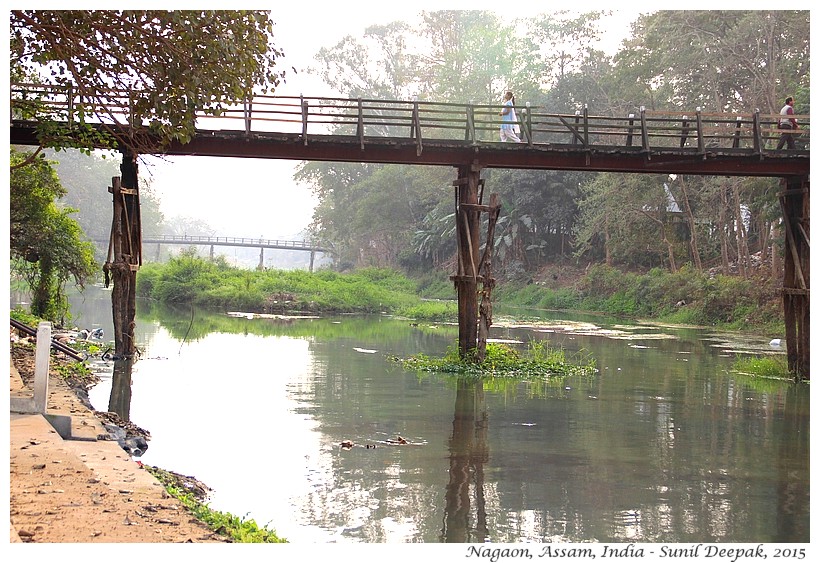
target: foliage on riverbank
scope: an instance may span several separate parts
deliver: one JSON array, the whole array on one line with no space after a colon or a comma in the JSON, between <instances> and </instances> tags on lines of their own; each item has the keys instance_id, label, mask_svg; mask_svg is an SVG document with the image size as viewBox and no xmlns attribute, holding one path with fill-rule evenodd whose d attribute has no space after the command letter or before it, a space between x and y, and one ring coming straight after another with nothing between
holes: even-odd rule
<instances>
[{"instance_id":1,"label":"foliage on riverbank","mask_svg":"<svg viewBox=\"0 0 820 563\"><path fill-rule=\"evenodd\" d=\"M499 302L544 309L592 311L632 318L654 319L672 323L717 327L728 330L741 330L773 335L782 335L784 321L778 290L772 284L735 276L711 275L686 266L673 273L657 268L643 274L626 272L604 265L594 265L571 287L547 287L537 283L526 284L499 284L495 294Z\"/></svg>"},{"instance_id":2,"label":"foliage on riverbank","mask_svg":"<svg viewBox=\"0 0 820 563\"><path fill-rule=\"evenodd\" d=\"M368 313L390 311L416 302L415 283L394 270L372 268L362 269L350 274L342 274L328 270L312 273L302 270L272 270L252 271L231 266L224 259L208 260L184 252L166 264L152 263L144 265L139 272L137 283L138 295L152 298L164 303L188 304L192 303L206 307L255 312L280 313L295 311L322 312L349 312Z\"/></svg>"},{"instance_id":3,"label":"foliage on riverbank","mask_svg":"<svg viewBox=\"0 0 820 563\"><path fill-rule=\"evenodd\" d=\"M148 471L162 483L168 493L179 500L196 518L206 524L217 533L239 543L287 543L287 540L278 537L275 531L264 527L260 528L253 519L240 518L229 513L214 510L210 508L186 487L175 474L153 466L142 465Z\"/></svg>"},{"instance_id":4,"label":"foliage on riverbank","mask_svg":"<svg viewBox=\"0 0 820 563\"><path fill-rule=\"evenodd\" d=\"M564 349L550 347L547 343L539 341L531 341L526 352L522 353L508 345L499 343L488 343L484 361L480 363L469 359L461 359L457 347L450 347L443 358L433 358L424 354L419 354L405 359L394 357L390 358L408 370L445 373L480 377L532 379L544 379L574 375L590 375L594 373L596 364L593 358L580 355L574 358L567 358Z\"/></svg>"},{"instance_id":5,"label":"foliage on riverbank","mask_svg":"<svg viewBox=\"0 0 820 563\"><path fill-rule=\"evenodd\" d=\"M391 269L368 268L345 274L324 270L314 273L301 270L275 270L253 271L232 267L222 259L211 261L186 252L164 264L152 263L144 265L138 274L137 293L165 304L184 305L192 304L215 309L286 314L296 311L319 313L388 313L419 320L453 322L458 318L455 291L435 275L417 281ZM570 285L552 288L542 283L505 282L497 284L494 296L496 303L540 309L590 311L632 318L654 319L672 323L705 326L777 336L782 335L783 319L778 290L770 283L733 276L713 275L684 266L674 273L658 268L643 274L626 272L604 265L595 265Z\"/></svg>"}]
</instances>

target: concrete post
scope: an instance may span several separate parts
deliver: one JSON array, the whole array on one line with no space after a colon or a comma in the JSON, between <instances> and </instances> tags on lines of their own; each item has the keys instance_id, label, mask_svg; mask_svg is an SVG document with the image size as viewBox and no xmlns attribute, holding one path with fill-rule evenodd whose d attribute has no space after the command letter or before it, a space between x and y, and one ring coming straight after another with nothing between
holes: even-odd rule
<instances>
[{"instance_id":1,"label":"concrete post","mask_svg":"<svg viewBox=\"0 0 820 563\"><path fill-rule=\"evenodd\" d=\"M45 414L47 404L51 340L51 323L44 321L39 323L37 333L37 340L35 356L34 400L35 411L39 413Z\"/></svg>"}]
</instances>

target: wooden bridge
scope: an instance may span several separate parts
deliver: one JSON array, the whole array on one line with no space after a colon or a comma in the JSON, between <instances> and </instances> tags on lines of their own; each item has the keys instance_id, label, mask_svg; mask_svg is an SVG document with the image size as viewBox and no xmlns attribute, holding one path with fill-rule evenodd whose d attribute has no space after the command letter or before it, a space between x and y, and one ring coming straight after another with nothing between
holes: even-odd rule
<instances>
[{"instance_id":1,"label":"wooden bridge","mask_svg":"<svg viewBox=\"0 0 820 563\"><path fill-rule=\"evenodd\" d=\"M32 84L11 84L11 144L38 144L37 131L28 114L46 115L69 126L79 123L80 115L116 136L141 137L145 146L163 154L455 166L476 164L482 168L528 168L623 172L747 176L800 176L809 174L809 115L795 116L801 124L797 150L775 150L781 131L777 130L778 114L763 114L757 111L744 114L707 113L695 108L690 112L649 111L642 107L625 116L594 115L585 107L572 114L556 114L525 105L517 108L522 144L499 142L500 105L441 103L437 102L316 97L258 96L240 105L213 109L219 114L197 113L197 134L188 142L161 147L153 141L145 123L130 123L130 110L140 97L133 91L113 90L87 98L64 88Z\"/></svg>"},{"instance_id":2,"label":"wooden bridge","mask_svg":"<svg viewBox=\"0 0 820 563\"><path fill-rule=\"evenodd\" d=\"M810 116L797 114L801 129L795 132L797 149L777 150L779 115L755 111L739 114L702 112L698 107L686 112L651 111L642 107L624 116L596 115L585 106L570 114L556 114L525 104L516 108L523 143L499 142L500 105L442 103L417 100L409 101L320 97L256 96L236 106L215 106L197 114L197 132L189 142L161 145L152 134L148 123L134 123L131 111L145 94L121 89L82 95L69 89L33 84L11 84L11 144L39 145L38 118L62 123L69 136L82 120L109 134L123 146L139 145L142 153L449 166L458 169L458 179L454 181L459 271L453 276L459 296L459 346L463 354L481 347L491 320L490 294L493 284L490 253L479 254L481 213L489 213L489 243L500 206L495 197L484 202L482 168L511 168L636 173L779 177L781 182L780 200L786 235L784 303L789 364L795 373L809 377L809 230ZM133 272L139 265L138 195L135 155L124 154L122 186L112 186L115 197L115 230L132 233L124 248Z\"/></svg>"},{"instance_id":3,"label":"wooden bridge","mask_svg":"<svg viewBox=\"0 0 820 563\"><path fill-rule=\"evenodd\" d=\"M196 235L143 235L142 244L197 245L210 247L210 257L213 258L215 246L220 246L254 248L260 248L259 270L263 268L264 260L264 249L270 249L305 251L310 252L310 271L312 271L316 252L325 253L331 252L327 248L309 241L299 241L238 237L200 236Z\"/></svg>"}]
</instances>

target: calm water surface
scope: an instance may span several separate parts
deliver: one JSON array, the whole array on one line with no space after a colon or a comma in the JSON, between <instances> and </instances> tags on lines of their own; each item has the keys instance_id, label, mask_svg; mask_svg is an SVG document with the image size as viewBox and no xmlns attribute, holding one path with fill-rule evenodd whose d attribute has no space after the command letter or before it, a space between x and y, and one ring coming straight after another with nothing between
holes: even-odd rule
<instances>
[{"instance_id":1,"label":"calm water surface","mask_svg":"<svg viewBox=\"0 0 820 563\"><path fill-rule=\"evenodd\" d=\"M143 462L197 477L214 489L210 506L269 525L291 542L519 542L523 541L674 542L809 542L809 389L780 382L754 382L729 372L736 353L772 352L767 340L734 342L702 330L622 324L607 319L544 315L537 323L532 320L494 327L492 337L513 341L545 340L572 353L581 350L595 358L599 371L592 377L573 377L551 382L475 382L441 375L408 373L389 360L389 355L441 354L457 340L457 328L381 317L344 317L282 321L236 318L197 311L160 311L140 305L136 330L143 356L130 367L100 366L104 381L90 392L97 410L115 410L152 434ZM96 290L74 305L80 326L103 326L111 338L110 294ZM413 445L395 446L385 443L400 434ZM341 441L352 440L357 446L342 450Z\"/></svg>"}]
</instances>

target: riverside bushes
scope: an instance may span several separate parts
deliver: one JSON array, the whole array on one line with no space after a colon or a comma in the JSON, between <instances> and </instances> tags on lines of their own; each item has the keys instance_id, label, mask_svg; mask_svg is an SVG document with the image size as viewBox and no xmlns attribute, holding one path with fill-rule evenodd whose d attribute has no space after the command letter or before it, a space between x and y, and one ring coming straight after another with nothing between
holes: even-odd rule
<instances>
[{"instance_id":1,"label":"riverside bushes","mask_svg":"<svg viewBox=\"0 0 820 563\"><path fill-rule=\"evenodd\" d=\"M457 307L452 300L421 300L421 296L456 297L454 288L439 276L429 275L417 281L391 269L368 268L345 274L324 270L314 273L301 270L274 270L252 271L233 267L223 259L207 260L190 253L184 253L165 264L150 263L142 266L137 279L137 294L168 304L194 304L215 309L227 309L257 312L285 313L294 311L372 313L387 312L417 319L454 322L457 318ZM779 293L771 283L731 276L711 275L685 266L674 273L658 268L643 274L624 272L606 265L594 265L571 286L554 288L535 283L499 282L494 293L494 300L502 304L541 309L591 311L613 315L775 334L782 333L783 319Z\"/></svg>"},{"instance_id":2,"label":"riverside bushes","mask_svg":"<svg viewBox=\"0 0 820 563\"><path fill-rule=\"evenodd\" d=\"M535 284L520 286L499 284L496 294L500 302L527 307L591 311L635 318L649 318L672 322L778 334L782 332L783 317L778 291L771 283L763 283L759 280L719 275L713 276L686 266L673 273L657 268L641 275L622 271L606 265L593 265L573 287L551 288Z\"/></svg>"},{"instance_id":3,"label":"riverside bushes","mask_svg":"<svg viewBox=\"0 0 820 563\"><path fill-rule=\"evenodd\" d=\"M369 313L395 310L418 302L413 281L393 270L368 268L349 274L341 274L327 270L312 273L301 270L273 270L251 271L230 266L223 260L209 261L187 253L164 264L151 263L142 266L137 279L137 295L170 304L192 303L209 308L225 308L254 312L289 312L296 311Z\"/></svg>"}]
</instances>

